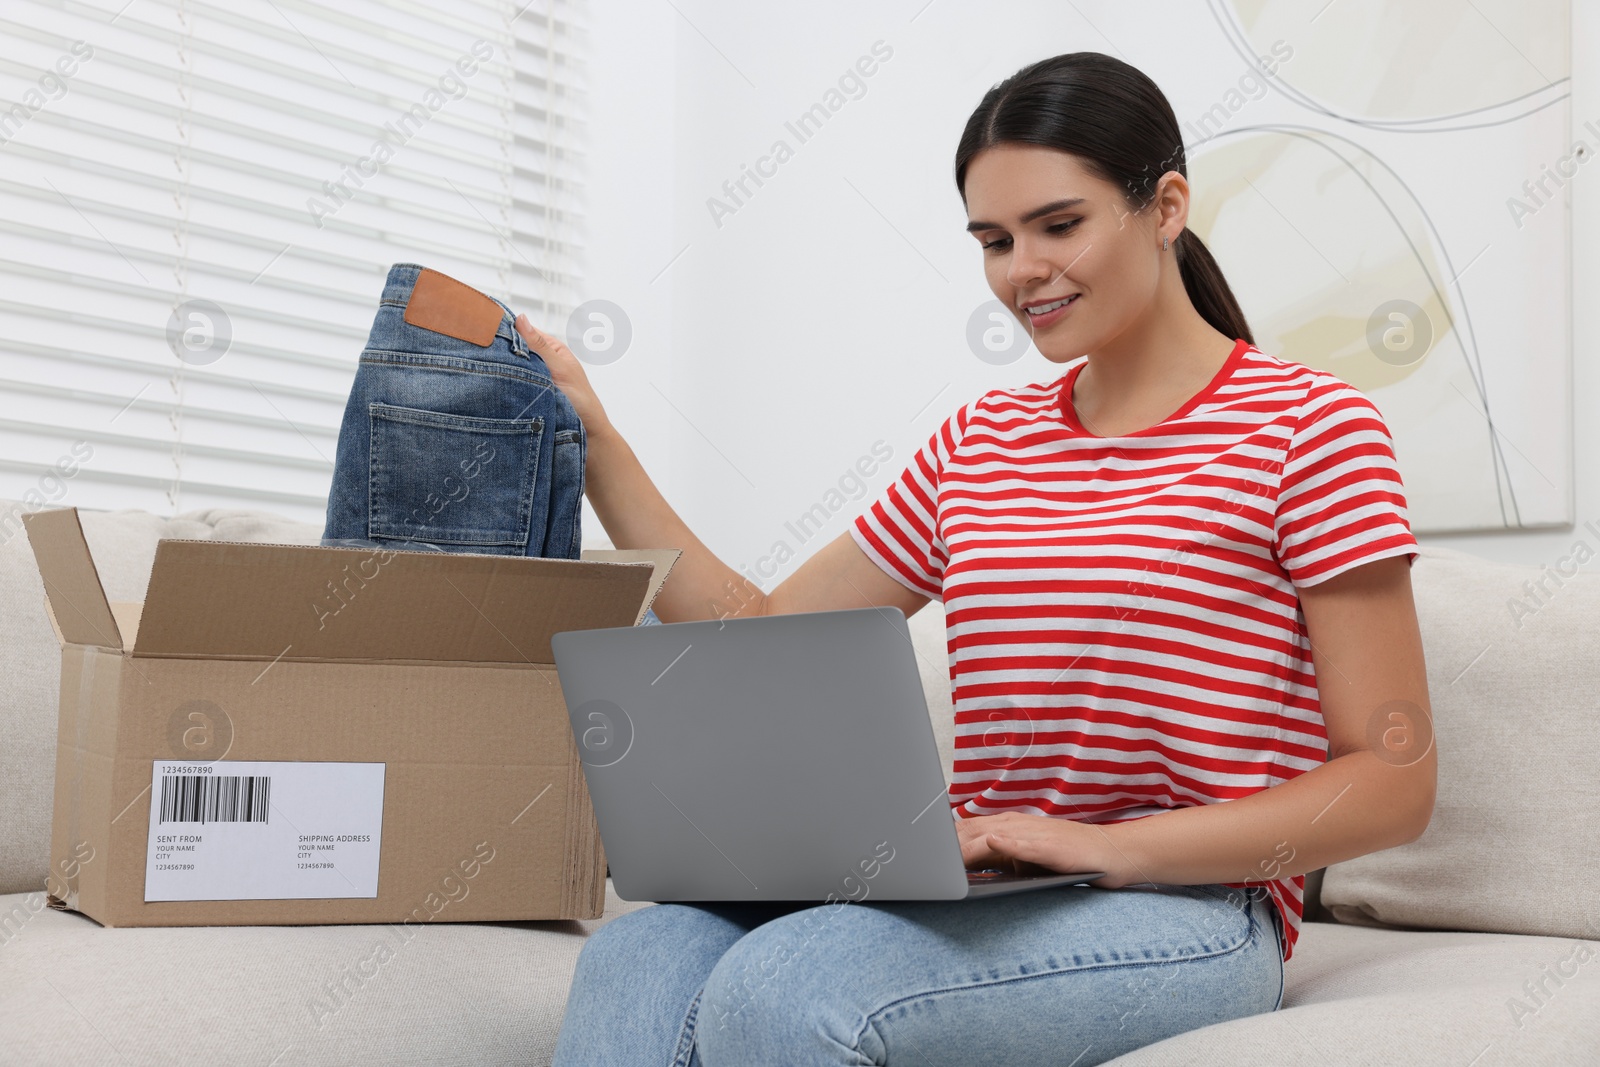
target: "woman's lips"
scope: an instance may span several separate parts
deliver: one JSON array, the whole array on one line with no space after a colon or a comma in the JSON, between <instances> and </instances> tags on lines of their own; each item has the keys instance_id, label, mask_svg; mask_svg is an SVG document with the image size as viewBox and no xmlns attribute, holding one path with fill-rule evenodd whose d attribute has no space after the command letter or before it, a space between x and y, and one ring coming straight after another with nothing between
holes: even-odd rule
<instances>
[{"instance_id":1,"label":"woman's lips","mask_svg":"<svg viewBox=\"0 0 1600 1067\"><path fill-rule=\"evenodd\" d=\"M1046 328L1062 318L1075 306L1081 294L1074 294L1067 302L1041 315L1035 315L1031 310L1027 312L1030 325L1035 329Z\"/></svg>"}]
</instances>

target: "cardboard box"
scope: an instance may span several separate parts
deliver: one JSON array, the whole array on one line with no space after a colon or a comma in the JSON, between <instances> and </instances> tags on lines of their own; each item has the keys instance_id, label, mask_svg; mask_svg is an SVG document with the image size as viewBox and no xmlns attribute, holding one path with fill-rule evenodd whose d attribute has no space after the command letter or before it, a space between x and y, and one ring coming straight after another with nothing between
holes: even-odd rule
<instances>
[{"instance_id":1,"label":"cardboard box","mask_svg":"<svg viewBox=\"0 0 1600 1067\"><path fill-rule=\"evenodd\" d=\"M676 550L584 551L582 560L175 540L160 541L143 604L108 603L74 508L25 516L63 656L49 895L51 906L81 912L108 926L354 923L595 918L603 909L605 860L551 653L550 636L560 630L637 625L681 552Z\"/></svg>"}]
</instances>

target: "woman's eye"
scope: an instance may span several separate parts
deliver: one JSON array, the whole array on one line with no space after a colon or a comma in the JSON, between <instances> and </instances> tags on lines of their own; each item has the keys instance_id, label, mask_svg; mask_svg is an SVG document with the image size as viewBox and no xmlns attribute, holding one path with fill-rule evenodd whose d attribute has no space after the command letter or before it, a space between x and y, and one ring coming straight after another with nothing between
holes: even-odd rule
<instances>
[{"instance_id":1,"label":"woman's eye","mask_svg":"<svg viewBox=\"0 0 1600 1067\"><path fill-rule=\"evenodd\" d=\"M1002 252L1009 248L1012 242L1012 238L998 238L991 242L983 243L981 247L987 252ZM1050 225L1046 228L1048 233L1059 235L1069 231L1077 226L1081 219L1074 219Z\"/></svg>"}]
</instances>

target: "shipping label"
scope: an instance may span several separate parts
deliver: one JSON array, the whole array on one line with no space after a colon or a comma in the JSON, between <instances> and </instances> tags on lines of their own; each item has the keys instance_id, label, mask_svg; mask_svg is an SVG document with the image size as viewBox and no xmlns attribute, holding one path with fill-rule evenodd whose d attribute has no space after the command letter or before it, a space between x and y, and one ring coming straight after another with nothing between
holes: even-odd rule
<instances>
[{"instance_id":1,"label":"shipping label","mask_svg":"<svg viewBox=\"0 0 1600 1067\"><path fill-rule=\"evenodd\" d=\"M155 760L153 768L144 901L376 898L379 872L385 763Z\"/></svg>"}]
</instances>

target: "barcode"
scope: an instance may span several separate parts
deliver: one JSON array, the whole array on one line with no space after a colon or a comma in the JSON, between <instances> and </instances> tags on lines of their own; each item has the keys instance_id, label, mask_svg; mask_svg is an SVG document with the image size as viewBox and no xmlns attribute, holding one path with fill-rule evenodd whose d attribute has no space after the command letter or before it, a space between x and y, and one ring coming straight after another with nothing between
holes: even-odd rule
<instances>
[{"instance_id":1,"label":"barcode","mask_svg":"<svg viewBox=\"0 0 1600 1067\"><path fill-rule=\"evenodd\" d=\"M160 822L198 823L219 822L268 822L270 776L232 776L164 775L162 781Z\"/></svg>"}]
</instances>

